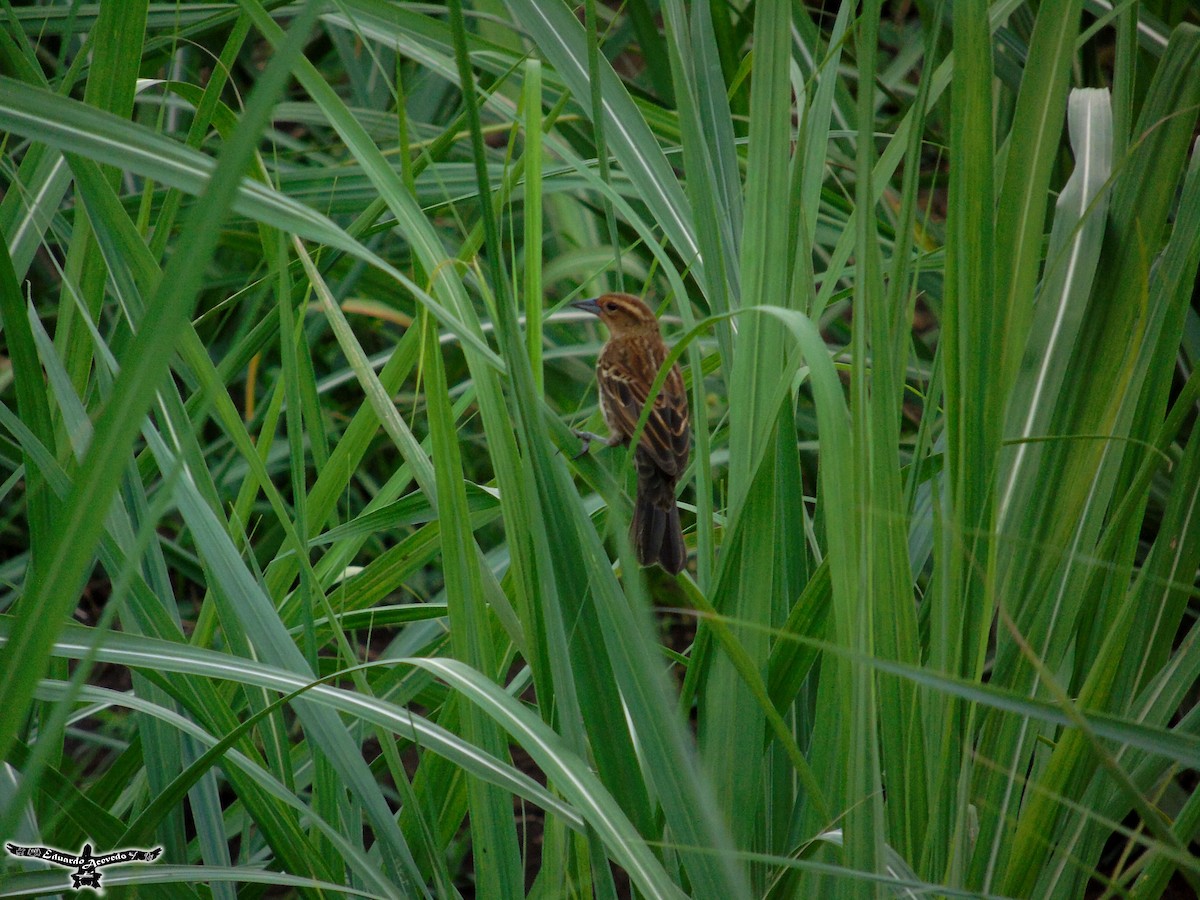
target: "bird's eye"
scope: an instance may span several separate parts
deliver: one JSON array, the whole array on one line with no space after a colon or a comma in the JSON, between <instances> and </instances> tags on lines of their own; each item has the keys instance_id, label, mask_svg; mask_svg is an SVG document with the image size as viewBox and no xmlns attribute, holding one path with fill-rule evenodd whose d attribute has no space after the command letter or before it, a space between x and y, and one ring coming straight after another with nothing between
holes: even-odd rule
<instances>
[{"instance_id":1,"label":"bird's eye","mask_svg":"<svg viewBox=\"0 0 1200 900\"><path fill-rule=\"evenodd\" d=\"M605 307L607 311L611 312L615 312L617 309L617 304L614 302L608 302Z\"/></svg>"}]
</instances>

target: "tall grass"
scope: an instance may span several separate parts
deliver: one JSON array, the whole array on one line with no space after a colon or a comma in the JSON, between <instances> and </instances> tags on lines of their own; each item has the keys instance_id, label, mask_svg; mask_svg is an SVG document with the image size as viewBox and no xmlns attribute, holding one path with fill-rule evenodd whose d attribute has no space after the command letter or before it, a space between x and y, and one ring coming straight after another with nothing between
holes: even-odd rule
<instances>
[{"instance_id":1,"label":"tall grass","mask_svg":"<svg viewBox=\"0 0 1200 900\"><path fill-rule=\"evenodd\" d=\"M0 836L20 844L164 847L159 863L106 870L105 882L151 896L347 895L381 897L1154 897L1200 889L1197 571L1200 561L1196 279L1200 248L1200 30L1186 5L1163 2L763 4L453 0L444 7L366 0L195 4L130 1L0 9L0 235L0 523ZM603 334L562 306L604 289L630 289L657 307L686 372L696 440L680 491L691 561L678 580L637 566L626 536L633 482L623 449L580 456L570 428L597 423L592 363ZM66 871L8 859L0 896L64 891Z\"/></svg>"}]
</instances>

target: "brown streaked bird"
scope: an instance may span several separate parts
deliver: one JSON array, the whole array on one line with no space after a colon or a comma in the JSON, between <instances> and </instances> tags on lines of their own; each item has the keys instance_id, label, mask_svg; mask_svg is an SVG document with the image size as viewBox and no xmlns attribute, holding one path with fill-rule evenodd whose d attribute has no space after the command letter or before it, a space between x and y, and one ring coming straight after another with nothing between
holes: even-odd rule
<instances>
[{"instance_id":1,"label":"brown streaked bird","mask_svg":"<svg viewBox=\"0 0 1200 900\"><path fill-rule=\"evenodd\" d=\"M674 575L684 568L687 559L674 489L688 461L690 438L689 412L684 383L678 364L673 366L656 398L634 453L637 473L637 493L630 535L641 564L647 566L657 563ZM584 442L581 454L586 453L592 440L602 440L609 446L629 444L653 384L668 353L655 315L642 300L625 293L607 293L595 298L574 302L571 306L598 316L611 333L596 362L600 408L611 435L607 438L580 431L575 432Z\"/></svg>"}]
</instances>

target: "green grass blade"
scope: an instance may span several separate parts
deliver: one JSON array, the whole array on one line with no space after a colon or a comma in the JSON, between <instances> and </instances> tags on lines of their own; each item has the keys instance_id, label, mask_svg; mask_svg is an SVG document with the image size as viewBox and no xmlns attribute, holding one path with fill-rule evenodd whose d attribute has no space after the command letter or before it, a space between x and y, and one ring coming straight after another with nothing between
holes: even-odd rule
<instances>
[{"instance_id":1,"label":"green grass blade","mask_svg":"<svg viewBox=\"0 0 1200 900\"><path fill-rule=\"evenodd\" d=\"M125 455L116 451L131 444L186 320L208 258L215 248L217 232L197 224L205 217L221 217L229 207L269 107L284 84L291 58L301 50L305 21L310 21L316 5L308 4L306 16L300 18L285 51L277 57L239 129L223 154L208 188L191 218L180 253L173 257L140 331L122 359L121 375L114 388L114 394L96 424L96 435L81 468L89 477L76 483L64 507L62 524L46 547L46 578L30 586L19 613L16 639L5 647L0 685L10 701L0 722L0 755L5 755L16 733L54 634L52 630L40 627L40 620L59 622L74 599L103 527L103 515L114 492Z\"/></svg>"}]
</instances>

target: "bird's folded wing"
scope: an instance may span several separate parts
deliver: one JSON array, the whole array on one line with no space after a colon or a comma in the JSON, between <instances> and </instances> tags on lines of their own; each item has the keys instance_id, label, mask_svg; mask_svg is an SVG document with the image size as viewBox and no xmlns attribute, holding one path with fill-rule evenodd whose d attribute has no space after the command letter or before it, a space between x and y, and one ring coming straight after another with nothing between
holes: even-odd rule
<instances>
[{"instance_id":1,"label":"bird's folded wing","mask_svg":"<svg viewBox=\"0 0 1200 900\"><path fill-rule=\"evenodd\" d=\"M656 398L638 445L638 450L647 453L659 469L673 477L678 476L686 465L690 439L687 402L680 376L672 371ZM624 366L610 365L600 373L599 383L607 398L609 411L617 421L608 424L624 436L632 436L640 416L657 370L647 373L634 373Z\"/></svg>"}]
</instances>

